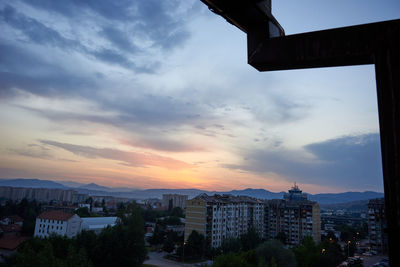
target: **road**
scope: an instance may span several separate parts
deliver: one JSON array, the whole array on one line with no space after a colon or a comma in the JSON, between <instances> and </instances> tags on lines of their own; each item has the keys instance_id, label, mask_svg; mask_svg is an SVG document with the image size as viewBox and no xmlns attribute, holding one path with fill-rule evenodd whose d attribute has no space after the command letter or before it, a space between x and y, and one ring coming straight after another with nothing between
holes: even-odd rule
<instances>
[{"instance_id":1,"label":"road","mask_svg":"<svg viewBox=\"0 0 400 267\"><path fill-rule=\"evenodd\" d=\"M144 264L151 264L160 267L181 267L183 266L187 267L191 267L195 265L190 264L186 264L182 265L182 263L178 263L178 262L162 258L168 253L164 252L150 252L148 253L149 259L144 262Z\"/></svg>"}]
</instances>

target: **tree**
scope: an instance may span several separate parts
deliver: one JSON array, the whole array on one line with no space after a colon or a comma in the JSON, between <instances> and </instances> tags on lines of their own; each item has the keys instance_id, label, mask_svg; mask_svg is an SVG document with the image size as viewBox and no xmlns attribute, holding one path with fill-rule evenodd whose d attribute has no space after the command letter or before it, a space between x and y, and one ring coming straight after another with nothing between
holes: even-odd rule
<instances>
[{"instance_id":1,"label":"tree","mask_svg":"<svg viewBox=\"0 0 400 267\"><path fill-rule=\"evenodd\" d=\"M147 222L156 222L157 215L157 211L153 210L155 209L149 208L147 209L142 209L142 213L143 219Z\"/></svg>"},{"instance_id":2,"label":"tree","mask_svg":"<svg viewBox=\"0 0 400 267\"><path fill-rule=\"evenodd\" d=\"M173 207L173 201L171 198L168 203L168 211L171 211Z\"/></svg>"},{"instance_id":3,"label":"tree","mask_svg":"<svg viewBox=\"0 0 400 267\"><path fill-rule=\"evenodd\" d=\"M53 250L53 254L56 258L60 258L61 259L65 258L68 250L71 245L72 247L72 240L66 237L67 236L62 236L54 234L51 234L49 238L48 237L48 242L50 242L52 246Z\"/></svg>"},{"instance_id":4,"label":"tree","mask_svg":"<svg viewBox=\"0 0 400 267\"><path fill-rule=\"evenodd\" d=\"M284 248L283 244L277 240L269 240L259 245L256 249L256 254L258 261L270 264L276 264L281 267L292 267L296 266L296 260L294 255L292 251Z\"/></svg>"},{"instance_id":5,"label":"tree","mask_svg":"<svg viewBox=\"0 0 400 267\"><path fill-rule=\"evenodd\" d=\"M23 243L15 257L15 262L13 266L18 267L38 267L42 266L51 267L57 267L62 265L62 259L57 259L54 255L53 246L49 240L42 240L34 238L30 240Z\"/></svg>"},{"instance_id":6,"label":"tree","mask_svg":"<svg viewBox=\"0 0 400 267\"><path fill-rule=\"evenodd\" d=\"M232 252L239 252L242 248L242 244L240 240L236 238L227 238L222 241L221 248L222 253L226 254Z\"/></svg>"},{"instance_id":7,"label":"tree","mask_svg":"<svg viewBox=\"0 0 400 267\"><path fill-rule=\"evenodd\" d=\"M90 197L86 199L85 202L86 204L90 204L92 207L93 202L93 198L91 197Z\"/></svg>"},{"instance_id":8,"label":"tree","mask_svg":"<svg viewBox=\"0 0 400 267\"><path fill-rule=\"evenodd\" d=\"M169 253L170 253L174 250L175 246L175 244L174 243L171 235L168 235L163 244L163 250Z\"/></svg>"},{"instance_id":9,"label":"tree","mask_svg":"<svg viewBox=\"0 0 400 267\"><path fill-rule=\"evenodd\" d=\"M286 244L287 244L287 236L284 232L280 232L276 235L275 239L279 240L281 243Z\"/></svg>"},{"instance_id":10,"label":"tree","mask_svg":"<svg viewBox=\"0 0 400 267\"><path fill-rule=\"evenodd\" d=\"M85 230L78 234L75 240L75 245L78 249L79 250L84 249L87 254L87 256L91 259L96 258L96 253L95 248L98 244L98 236L92 231L85 231Z\"/></svg>"},{"instance_id":11,"label":"tree","mask_svg":"<svg viewBox=\"0 0 400 267\"><path fill-rule=\"evenodd\" d=\"M316 262L315 266L333 267L339 265L345 258L343 255L342 250L340 246L337 242L332 242L329 240L325 239L320 243L318 245L318 250L322 251L321 252L321 255Z\"/></svg>"},{"instance_id":12,"label":"tree","mask_svg":"<svg viewBox=\"0 0 400 267\"><path fill-rule=\"evenodd\" d=\"M240 236L240 240L242 245L242 249L245 251L253 249L257 247L262 241L262 240L259 235L254 228L251 227L246 233Z\"/></svg>"},{"instance_id":13,"label":"tree","mask_svg":"<svg viewBox=\"0 0 400 267\"><path fill-rule=\"evenodd\" d=\"M172 216L183 218L184 218L184 214L182 208L178 207L173 207L170 213L171 217Z\"/></svg>"},{"instance_id":14,"label":"tree","mask_svg":"<svg viewBox=\"0 0 400 267\"><path fill-rule=\"evenodd\" d=\"M193 230L191 234L190 234L188 238L185 246L184 249L185 258L189 259L190 258L194 259L198 259L202 258L205 254L206 248L206 243L205 239L203 235L198 233L197 231Z\"/></svg>"},{"instance_id":15,"label":"tree","mask_svg":"<svg viewBox=\"0 0 400 267\"><path fill-rule=\"evenodd\" d=\"M72 245L68 246L68 251L64 266L73 267L89 267L93 266L92 262L91 261L88 257L84 248L82 248L78 251L76 251L76 248Z\"/></svg>"},{"instance_id":16,"label":"tree","mask_svg":"<svg viewBox=\"0 0 400 267\"><path fill-rule=\"evenodd\" d=\"M86 207L83 207L79 208L75 210L75 214L76 214L80 217L90 217L90 213L88 208Z\"/></svg>"},{"instance_id":17,"label":"tree","mask_svg":"<svg viewBox=\"0 0 400 267\"><path fill-rule=\"evenodd\" d=\"M165 231L162 230L161 226L157 225L156 226L154 230L153 236L151 236L148 240L151 245L163 244L165 235Z\"/></svg>"},{"instance_id":18,"label":"tree","mask_svg":"<svg viewBox=\"0 0 400 267\"><path fill-rule=\"evenodd\" d=\"M336 236L333 231L328 231L326 235L322 235L322 240L326 240L325 239L330 241L331 242L338 242L338 238Z\"/></svg>"},{"instance_id":19,"label":"tree","mask_svg":"<svg viewBox=\"0 0 400 267\"><path fill-rule=\"evenodd\" d=\"M242 255L235 253L231 253L233 252L230 253L221 255L216 258L212 266L215 267L250 267L253 265L250 265Z\"/></svg>"},{"instance_id":20,"label":"tree","mask_svg":"<svg viewBox=\"0 0 400 267\"><path fill-rule=\"evenodd\" d=\"M322 251L323 250L319 250L312 237L306 236L303 240L301 244L297 247L292 249L295 255L297 263L299 267L310 267L315 266L315 264L319 259L321 255Z\"/></svg>"},{"instance_id":21,"label":"tree","mask_svg":"<svg viewBox=\"0 0 400 267\"><path fill-rule=\"evenodd\" d=\"M144 221L142 217L140 208L135 204L130 204L126 207L124 207L124 211L121 215L120 219L114 227L106 227L97 237L94 233L83 231L76 239L76 246L80 249L76 251L78 256L86 253L95 266L103 267L122 266L141 266L146 257L147 252L145 248L144 239Z\"/></svg>"}]
</instances>

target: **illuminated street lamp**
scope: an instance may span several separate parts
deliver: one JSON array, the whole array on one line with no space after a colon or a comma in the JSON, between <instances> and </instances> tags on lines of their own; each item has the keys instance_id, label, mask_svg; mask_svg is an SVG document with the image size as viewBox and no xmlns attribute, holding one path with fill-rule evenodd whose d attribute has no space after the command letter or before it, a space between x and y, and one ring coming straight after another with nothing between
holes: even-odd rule
<instances>
[{"instance_id":1,"label":"illuminated street lamp","mask_svg":"<svg viewBox=\"0 0 400 267\"><path fill-rule=\"evenodd\" d=\"M182 262L182 266L184 266L184 248L186 244L186 242L183 242L183 251Z\"/></svg>"},{"instance_id":2,"label":"illuminated street lamp","mask_svg":"<svg viewBox=\"0 0 400 267\"><path fill-rule=\"evenodd\" d=\"M349 247L351 242L350 239L347 243L348 253L348 258L349 256Z\"/></svg>"}]
</instances>

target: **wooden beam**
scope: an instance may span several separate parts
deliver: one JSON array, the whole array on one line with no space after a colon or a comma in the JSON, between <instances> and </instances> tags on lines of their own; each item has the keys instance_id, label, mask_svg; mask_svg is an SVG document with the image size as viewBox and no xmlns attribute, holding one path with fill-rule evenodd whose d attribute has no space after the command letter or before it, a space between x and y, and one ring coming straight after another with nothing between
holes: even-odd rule
<instances>
[{"instance_id":1,"label":"wooden beam","mask_svg":"<svg viewBox=\"0 0 400 267\"><path fill-rule=\"evenodd\" d=\"M369 64L375 64L382 158L388 238L389 246L389 258L391 266L400 266L400 254L397 250L397 246L400 240L400 20L389 21L306 33L267 39L262 31L256 28L248 32L248 63L260 71L267 71L327 67Z\"/></svg>"},{"instance_id":2,"label":"wooden beam","mask_svg":"<svg viewBox=\"0 0 400 267\"><path fill-rule=\"evenodd\" d=\"M399 38L400 34L400 20L393 20L391 21L381 22L341 28L312 32L286 36L269 39L257 31L253 32L248 32L248 43L253 45L248 46L248 63L259 71L285 70L294 69L345 66L353 65L370 64L374 63L374 54L388 43L389 39ZM254 46L255 40L259 43ZM262 42L258 41L262 38Z\"/></svg>"},{"instance_id":3,"label":"wooden beam","mask_svg":"<svg viewBox=\"0 0 400 267\"><path fill-rule=\"evenodd\" d=\"M397 41L393 39L388 41L382 49L375 54L375 68L377 88L379 116L382 157L382 163L384 180L385 202L385 210L387 221L387 229L389 249L390 266L400 266L400 255L397 246L400 240L400 50L400 45L397 37Z\"/></svg>"}]
</instances>

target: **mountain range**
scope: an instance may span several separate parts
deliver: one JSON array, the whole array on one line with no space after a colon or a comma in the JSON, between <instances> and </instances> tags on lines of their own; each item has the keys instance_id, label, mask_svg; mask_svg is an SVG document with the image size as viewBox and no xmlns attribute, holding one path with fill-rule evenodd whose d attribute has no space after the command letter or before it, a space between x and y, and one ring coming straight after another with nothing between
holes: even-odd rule
<instances>
[{"instance_id":1,"label":"mountain range","mask_svg":"<svg viewBox=\"0 0 400 267\"><path fill-rule=\"evenodd\" d=\"M284 192L273 192L263 189L252 189L250 188L242 190L222 191L209 191L197 189L145 189L123 188L112 188L98 185L94 183L86 184L68 181L64 181L56 182L48 180L32 179L6 179L0 178L0 186L23 187L33 188L68 189L72 189L84 194L93 195L102 195L135 199L162 198L162 194L182 194L187 195L192 198L202 193L205 193L210 195L217 194L222 194L243 195L263 199L282 199ZM320 204L333 204L363 201L374 198L382 198L385 194L378 192L367 191L363 192L326 193L322 194L308 194L308 198L313 201L316 201Z\"/></svg>"}]
</instances>

